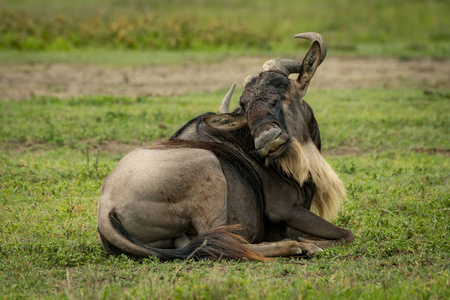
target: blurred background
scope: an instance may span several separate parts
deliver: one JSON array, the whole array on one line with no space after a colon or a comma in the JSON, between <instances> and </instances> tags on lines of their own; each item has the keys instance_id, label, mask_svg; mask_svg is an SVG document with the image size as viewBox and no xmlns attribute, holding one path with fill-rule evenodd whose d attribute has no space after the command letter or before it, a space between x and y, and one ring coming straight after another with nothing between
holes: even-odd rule
<instances>
[{"instance_id":1,"label":"blurred background","mask_svg":"<svg viewBox=\"0 0 450 300\"><path fill-rule=\"evenodd\" d=\"M284 53L298 51L299 45L292 42L291 37L298 32L314 31L323 33L329 45L330 54L344 54L370 56L388 55L404 58L415 56L424 56L436 58L446 58L450 56L450 3L446 0L378 0L356 1L349 0L283 1L261 0L190 0L79 0L75 1L61 0L0 0L0 51L68 51L92 49L187 51L210 51L240 54L273 52Z\"/></svg>"}]
</instances>

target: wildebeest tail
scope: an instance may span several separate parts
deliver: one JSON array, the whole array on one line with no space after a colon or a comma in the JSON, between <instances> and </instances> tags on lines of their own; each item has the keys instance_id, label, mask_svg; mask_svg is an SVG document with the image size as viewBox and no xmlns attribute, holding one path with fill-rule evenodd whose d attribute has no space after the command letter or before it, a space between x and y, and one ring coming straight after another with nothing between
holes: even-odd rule
<instances>
[{"instance_id":1,"label":"wildebeest tail","mask_svg":"<svg viewBox=\"0 0 450 300\"><path fill-rule=\"evenodd\" d=\"M144 258L150 256L155 256L162 260L191 259L211 259L215 260L228 259L245 259L262 261L271 260L257 253L246 246L246 241L236 233L238 226L234 225L220 227L204 233L196 237L185 247L181 249L162 249L150 247L140 241L128 233L114 212L110 212L109 217L112 226L125 238L130 242L142 249L139 255L125 252L111 243L99 232L100 238L103 246L108 253L115 255L125 254L137 258Z\"/></svg>"}]
</instances>

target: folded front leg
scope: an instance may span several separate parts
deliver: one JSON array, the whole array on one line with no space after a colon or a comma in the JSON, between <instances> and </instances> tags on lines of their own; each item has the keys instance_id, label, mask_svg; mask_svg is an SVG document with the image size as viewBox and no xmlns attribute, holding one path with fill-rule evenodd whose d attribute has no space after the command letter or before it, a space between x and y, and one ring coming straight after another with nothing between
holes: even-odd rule
<instances>
[{"instance_id":1,"label":"folded front leg","mask_svg":"<svg viewBox=\"0 0 450 300\"><path fill-rule=\"evenodd\" d=\"M326 240L327 241L317 241L301 240L302 242L306 242L314 244L322 248L327 248L343 242L350 243L354 242L354 236L351 231L334 225L310 211L303 208L303 207L299 207L292 211L284 221L286 226L307 234Z\"/></svg>"},{"instance_id":2,"label":"folded front leg","mask_svg":"<svg viewBox=\"0 0 450 300\"><path fill-rule=\"evenodd\" d=\"M295 241L291 240L281 240L283 241L271 242L265 242L258 244L252 244L246 245L251 249L261 255L268 257L282 257L301 256L305 256L310 257L319 252L323 250L319 247L313 244L302 242Z\"/></svg>"}]
</instances>

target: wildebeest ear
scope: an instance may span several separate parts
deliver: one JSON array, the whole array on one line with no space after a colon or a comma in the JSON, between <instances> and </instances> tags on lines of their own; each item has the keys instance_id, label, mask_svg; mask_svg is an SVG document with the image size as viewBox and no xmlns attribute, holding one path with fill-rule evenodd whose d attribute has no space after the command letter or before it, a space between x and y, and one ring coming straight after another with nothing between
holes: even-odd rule
<instances>
[{"instance_id":1,"label":"wildebeest ear","mask_svg":"<svg viewBox=\"0 0 450 300\"><path fill-rule=\"evenodd\" d=\"M314 75L317 68L320 63L320 58L321 52L319 42L315 41L310 48L304 58L302 64L298 79L297 80L299 89L302 97L306 95L307 91L310 81Z\"/></svg>"},{"instance_id":2,"label":"wildebeest ear","mask_svg":"<svg viewBox=\"0 0 450 300\"><path fill-rule=\"evenodd\" d=\"M235 130L241 128L247 124L247 121L244 115L236 114L225 113L223 114L215 114L206 116L201 119L209 126L215 129L224 131Z\"/></svg>"}]
</instances>

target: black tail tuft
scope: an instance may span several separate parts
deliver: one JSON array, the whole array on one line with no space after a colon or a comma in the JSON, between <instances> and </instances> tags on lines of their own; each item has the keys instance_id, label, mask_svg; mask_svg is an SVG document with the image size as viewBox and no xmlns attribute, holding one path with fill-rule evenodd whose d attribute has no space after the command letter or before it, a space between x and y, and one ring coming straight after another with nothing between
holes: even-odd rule
<instances>
[{"instance_id":1,"label":"black tail tuft","mask_svg":"<svg viewBox=\"0 0 450 300\"><path fill-rule=\"evenodd\" d=\"M245 259L263 261L270 259L260 255L245 245L247 242L235 232L239 229L238 225L225 226L217 228L200 235L195 238L185 247L181 249L161 249L149 247L128 233L114 212L111 212L109 216L112 226L131 242L148 250L149 255L157 257L162 260L191 259L211 259L215 260L228 259ZM145 258L143 257L124 252L107 241L100 233L103 243L107 245L111 254L116 255L125 254L134 258Z\"/></svg>"}]
</instances>

